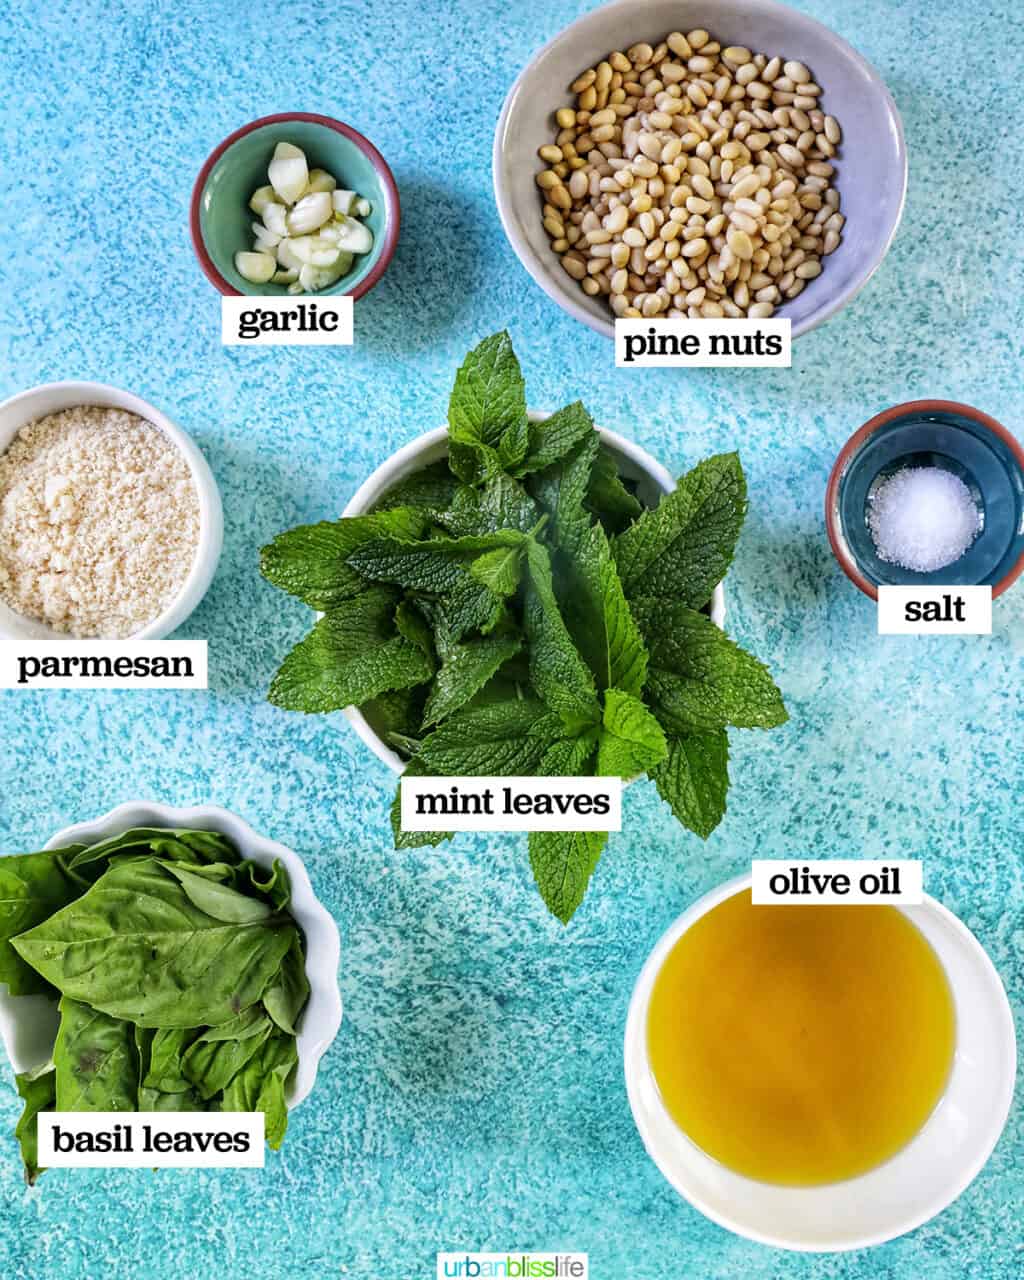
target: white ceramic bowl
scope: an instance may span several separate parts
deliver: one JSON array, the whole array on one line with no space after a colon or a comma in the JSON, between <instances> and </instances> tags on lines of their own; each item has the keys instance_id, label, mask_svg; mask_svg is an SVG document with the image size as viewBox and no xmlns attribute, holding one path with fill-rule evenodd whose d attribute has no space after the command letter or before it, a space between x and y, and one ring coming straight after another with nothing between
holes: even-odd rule
<instances>
[{"instance_id":1,"label":"white ceramic bowl","mask_svg":"<svg viewBox=\"0 0 1024 1280\"><path fill-rule=\"evenodd\" d=\"M1011 1010L1000 979L985 951L962 922L927 895L921 906L898 908L919 928L940 959L953 993L957 1031L953 1070L943 1097L921 1131L900 1152L873 1171L842 1182L811 1188L777 1187L733 1173L702 1152L673 1122L662 1102L647 1056L646 1029L649 1002L655 978L676 941L702 916L730 896L751 886L749 874L729 881L697 900L663 935L643 967L629 1006L625 1037L625 1072L630 1106L647 1151L673 1187L704 1215L731 1231L762 1243L796 1251L833 1252L871 1247L899 1236L929 1221L960 1195L984 1166L1006 1123L1015 1082L1016 1050Z\"/></svg>"},{"instance_id":2,"label":"white ceramic bowl","mask_svg":"<svg viewBox=\"0 0 1024 1280\"><path fill-rule=\"evenodd\" d=\"M704 28L722 42L805 62L824 91L823 107L838 119L845 135L834 180L847 220L840 247L827 259L821 275L777 313L791 320L794 339L824 321L853 299L881 263L900 223L907 185L907 155L902 126L895 103L878 73L844 40L813 18L774 0L619 0L587 13L557 35L534 56L511 88L498 121L493 146L493 183L500 219L513 249L534 281L567 313L606 337L614 337L614 318L604 298L589 298L562 268L541 223L541 201L534 180L539 167L536 148L555 139L554 111L574 103L568 85L613 50L625 49L639 41L659 42L667 33Z\"/></svg>"},{"instance_id":3,"label":"white ceramic bowl","mask_svg":"<svg viewBox=\"0 0 1024 1280\"><path fill-rule=\"evenodd\" d=\"M448 428L442 427L423 434L396 452L374 471L360 487L342 513L343 518L365 514L388 491L402 480L429 465L448 456ZM621 473L636 483L638 499L646 506L655 507L662 496L674 488L675 482L669 472L643 449L615 432L599 427L598 432L603 443L616 457ZM349 706L343 712L361 739L379 759L396 773L404 772L406 761L385 743L357 707ZM712 621L722 629L725 618L725 592L720 582L713 593L710 610ZM543 421L550 414L531 411L530 421Z\"/></svg>"},{"instance_id":4,"label":"white ceramic bowl","mask_svg":"<svg viewBox=\"0 0 1024 1280\"><path fill-rule=\"evenodd\" d=\"M219 806L207 805L181 809L144 801L124 804L93 821L76 824L54 835L44 847L51 850L76 843L93 844L135 827L190 828L217 831L230 838L242 855L269 869L278 858L288 871L292 894L289 911L302 931L306 942L306 971L311 993L300 1020L297 1040L298 1064L288 1097L289 1108L299 1105L312 1090L320 1059L335 1037L341 1024L342 1006L337 977L340 958L340 937L333 918L315 897L305 866L295 852L258 834L242 819ZM14 997L0 984L0 1036L15 1073L31 1070L49 1061L58 1024L56 1003L42 995Z\"/></svg>"},{"instance_id":5,"label":"white ceramic bowl","mask_svg":"<svg viewBox=\"0 0 1024 1280\"><path fill-rule=\"evenodd\" d=\"M186 458L196 489L199 507L199 539L192 567L181 590L161 614L129 638L134 641L164 638L185 622L205 595L215 573L222 548L223 520L220 494L209 465L192 438L156 408L130 392L100 383L68 381L41 385L9 398L0 405L0 455L7 449L22 426L52 413L82 405L109 407L125 410L141 417L168 436ZM18 615L0 601L0 639L17 640L69 639L45 624Z\"/></svg>"}]
</instances>

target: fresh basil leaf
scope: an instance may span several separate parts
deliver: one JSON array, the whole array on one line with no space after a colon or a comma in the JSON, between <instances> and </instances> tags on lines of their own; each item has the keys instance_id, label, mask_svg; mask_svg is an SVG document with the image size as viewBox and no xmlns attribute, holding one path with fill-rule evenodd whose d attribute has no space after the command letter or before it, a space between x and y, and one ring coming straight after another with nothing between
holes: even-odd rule
<instances>
[{"instance_id":1,"label":"fresh basil leaf","mask_svg":"<svg viewBox=\"0 0 1024 1280\"><path fill-rule=\"evenodd\" d=\"M139 1081L134 1029L130 1022L111 1017L65 995L60 1002L60 1024L53 1052L55 1071L55 1109L59 1111L130 1111L136 1108Z\"/></svg>"},{"instance_id":2,"label":"fresh basil leaf","mask_svg":"<svg viewBox=\"0 0 1024 1280\"><path fill-rule=\"evenodd\" d=\"M708 458L680 479L674 491L664 497L656 508L641 515L632 526L614 539L612 546L626 597L654 597L696 609L705 605L730 566L747 507L746 481L737 453Z\"/></svg>"},{"instance_id":3,"label":"fresh basil leaf","mask_svg":"<svg viewBox=\"0 0 1024 1280\"><path fill-rule=\"evenodd\" d=\"M567 924L583 900L589 882L607 839L606 832L546 832L536 831L529 834L529 853L531 866L536 884L547 907L563 924Z\"/></svg>"},{"instance_id":4,"label":"fresh basil leaf","mask_svg":"<svg viewBox=\"0 0 1024 1280\"><path fill-rule=\"evenodd\" d=\"M11 944L13 938L45 920L77 897L83 891L67 874L57 851L43 851L0 858L0 982L5 983L12 996L52 993L53 988L25 962Z\"/></svg>"},{"instance_id":5,"label":"fresh basil leaf","mask_svg":"<svg viewBox=\"0 0 1024 1280\"><path fill-rule=\"evenodd\" d=\"M289 653L274 679L269 694L270 701L283 709L307 712L327 712L362 703L384 691L420 684L431 677L434 668L432 660L418 647L395 632L394 616L396 596L389 588L375 587L325 615L306 638Z\"/></svg>"},{"instance_id":6,"label":"fresh basil leaf","mask_svg":"<svg viewBox=\"0 0 1024 1280\"><path fill-rule=\"evenodd\" d=\"M204 1102L208 1102L227 1088L231 1081L261 1049L267 1038L272 1034L274 1025L269 1017L262 1014L244 1026L245 1035L239 1037L219 1035L220 1028L212 1028L196 1038L186 1051L181 1061L181 1070L186 1080Z\"/></svg>"},{"instance_id":7,"label":"fresh basil leaf","mask_svg":"<svg viewBox=\"0 0 1024 1280\"><path fill-rule=\"evenodd\" d=\"M278 974L264 993L263 1004L268 1014L279 1027L290 1035L297 1035L297 1028L300 1016L309 998L310 988L306 974L306 962L302 944L297 932L291 947L285 957Z\"/></svg>"},{"instance_id":8,"label":"fresh basil leaf","mask_svg":"<svg viewBox=\"0 0 1024 1280\"><path fill-rule=\"evenodd\" d=\"M17 1091L25 1104L14 1133L20 1145L26 1180L32 1186L44 1170L38 1163L38 1143L37 1118L40 1113L54 1110L56 1101L56 1071L52 1067L41 1073L33 1072L18 1074L16 1078Z\"/></svg>"},{"instance_id":9,"label":"fresh basil leaf","mask_svg":"<svg viewBox=\"0 0 1024 1280\"><path fill-rule=\"evenodd\" d=\"M353 570L348 559L356 549L368 541L385 536L410 539L420 537L428 526L428 517L423 511L413 508L397 508L385 512L297 527L279 535L261 551L260 569L263 576L273 585L300 599L315 609L328 610L365 590L366 585L359 573Z\"/></svg>"},{"instance_id":10,"label":"fresh basil leaf","mask_svg":"<svg viewBox=\"0 0 1024 1280\"><path fill-rule=\"evenodd\" d=\"M533 698L457 711L422 741L419 762L429 774L444 776L530 775L561 728L559 719Z\"/></svg>"},{"instance_id":11,"label":"fresh basil leaf","mask_svg":"<svg viewBox=\"0 0 1024 1280\"><path fill-rule=\"evenodd\" d=\"M592 418L579 400L550 415L546 420L531 424L529 450L528 454L515 470L515 474L521 475L542 470L559 461L576 445L594 431Z\"/></svg>"},{"instance_id":12,"label":"fresh basil leaf","mask_svg":"<svg viewBox=\"0 0 1024 1280\"><path fill-rule=\"evenodd\" d=\"M729 726L744 728L775 728L788 719L781 695L765 665L735 644L703 614L656 598L633 601L632 609L648 646L650 661L646 693L648 703L668 733L677 736Z\"/></svg>"},{"instance_id":13,"label":"fresh basil leaf","mask_svg":"<svg viewBox=\"0 0 1024 1280\"><path fill-rule=\"evenodd\" d=\"M616 689L610 689L605 693L603 723L599 744L596 773L600 776L616 776L627 780L654 767L667 757L668 749L665 735L656 718L637 697Z\"/></svg>"},{"instance_id":14,"label":"fresh basil leaf","mask_svg":"<svg viewBox=\"0 0 1024 1280\"><path fill-rule=\"evenodd\" d=\"M530 492L551 519L551 538L555 545L571 553L576 549L591 526L592 519L585 506L591 471L599 446L599 438L596 432L586 436L555 464L530 476L528 486Z\"/></svg>"},{"instance_id":15,"label":"fresh basil leaf","mask_svg":"<svg viewBox=\"0 0 1024 1280\"><path fill-rule=\"evenodd\" d=\"M155 859L124 861L111 866L86 894L13 942L18 953L44 977L66 995L115 1017L154 1027L199 1027L225 1022L261 999L294 939L295 925L265 921L242 925L218 921L194 905L179 884Z\"/></svg>"},{"instance_id":16,"label":"fresh basil leaf","mask_svg":"<svg viewBox=\"0 0 1024 1280\"><path fill-rule=\"evenodd\" d=\"M291 888L287 872L282 862L275 858L269 869L251 860L241 862L236 871L235 886L239 891L247 894L250 890L268 901L276 912L284 912L291 902Z\"/></svg>"},{"instance_id":17,"label":"fresh basil leaf","mask_svg":"<svg viewBox=\"0 0 1024 1280\"><path fill-rule=\"evenodd\" d=\"M145 1071L141 1075L141 1085L163 1093L174 1094L188 1092L192 1083L185 1075L183 1069L183 1056L196 1035L195 1028L162 1028L153 1030L145 1049Z\"/></svg>"},{"instance_id":18,"label":"fresh basil leaf","mask_svg":"<svg viewBox=\"0 0 1024 1280\"><path fill-rule=\"evenodd\" d=\"M105 840L80 848L70 861L70 868L77 870L96 862L108 862L115 857L156 856L189 864L197 862L237 862L238 854L230 839L218 832L154 827L150 828L131 828Z\"/></svg>"},{"instance_id":19,"label":"fresh basil leaf","mask_svg":"<svg viewBox=\"0 0 1024 1280\"><path fill-rule=\"evenodd\" d=\"M455 645L449 649L440 668L437 672L423 713L423 725L428 726L440 723L468 702L506 661L519 652L522 646L522 638L516 633L496 633Z\"/></svg>"},{"instance_id":20,"label":"fresh basil leaf","mask_svg":"<svg viewBox=\"0 0 1024 1280\"><path fill-rule=\"evenodd\" d=\"M563 595L566 607L566 621L573 639L594 675L599 691L615 687L639 698L643 688L647 667L647 651L624 594L606 534L600 525L594 525L583 538L568 571L570 587Z\"/></svg>"},{"instance_id":21,"label":"fresh basil leaf","mask_svg":"<svg viewBox=\"0 0 1024 1280\"><path fill-rule=\"evenodd\" d=\"M449 404L450 466L465 483L477 483L489 474L496 474L524 456L529 440L524 380L507 331L486 339L470 352L458 371Z\"/></svg>"},{"instance_id":22,"label":"fresh basil leaf","mask_svg":"<svg viewBox=\"0 0 1024 1280\"><path fill-rule=\"evenodd\" d=\"M724 817L729 784L728 763L728 739L725 729L714 729L668 739L668 757L649 772L662 798L669 804L676 818L687 828L706 840Z\"/></svg>"},{"instance_id":23,"label":"fresh basil leaf","mask_svg":"<svg viewBox=\"0 0 1024 1280\"><path fill-rule=\"evenodd\" d=\"M550 561L546 548L531 540L527 550L528 575L525 598L525 628L530 644L531 678L535 690L549 707L557 712L571 734L600 719L600 707L597 701L593 676L576 649L560 613L553 589Z\"/></svg>"},{"instance_id":24,"label":"fresh basil leaf","mask_svg":"<svg viewBox=\"0 0 1024 1280\"><path fill-rule=\"evenodd\" d=\"M442 459L414 472L388 490L371 508L371 515L402 507L412 507L432 514L445 511L450 505L459 487L459 482L449 468L447 459Z\"/></svg>"},{"instance_id":25,"label":"fresh basil leaf","mask_svg":"<svg viewBox=\"0 0 1024 1280\"><path fill-rule=\"evenodd\" d=\"M285 1135L287 1124L286 1086L298 1060L295 1039L282 1035L272 1035L262 1044L258 1053L248 1061L225 1088L221 1108L224 1112L263 1112L265 1117L265 1137L272 1149L278 1149Z\"/></svg>"},{"instance_id":26,"label":"fresh basil leaf","mask_svg":"<svg viewBox=\"0 0 1024 1280\"><path fill-rule=\"evenodd\" d=\"M191 903L212 918L226 923L245 924L264 922L270 919L273 913L269 905L260 899L244 895L230 886L198 876L181 866L170 862L160 862L164 870L177 879Z\"/></svg>"}]
</instances>

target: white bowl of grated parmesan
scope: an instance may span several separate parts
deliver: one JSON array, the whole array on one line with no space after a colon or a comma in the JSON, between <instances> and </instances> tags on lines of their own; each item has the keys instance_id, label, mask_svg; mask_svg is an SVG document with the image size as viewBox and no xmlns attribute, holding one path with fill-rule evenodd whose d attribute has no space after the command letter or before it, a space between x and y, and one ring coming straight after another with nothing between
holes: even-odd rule
<instances>
[{"instance_id":1,"label":"white bowl of grated parmesan","mask_svg":"<svg viewBox=\"0 0 1024 1280\"><path fill-rule=\"evenodd\" d=\"M223 539L222 505L213 473L194 441L157 409L130 392L99 383L69 381L42 385L0 403L0 638L18 640L82 638L146 640L164 638L184 623L205 595L217 567Z\"/></svg>"}]
</instances>

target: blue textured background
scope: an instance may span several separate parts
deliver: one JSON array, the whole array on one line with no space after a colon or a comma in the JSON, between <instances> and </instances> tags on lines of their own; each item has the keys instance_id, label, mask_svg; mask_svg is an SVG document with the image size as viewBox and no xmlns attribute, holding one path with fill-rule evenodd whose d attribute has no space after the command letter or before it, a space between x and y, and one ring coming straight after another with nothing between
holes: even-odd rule
<instances>
[{"instance_id":1,"label":"blue textured background","mask_svg":"<svg viewBox=\"0 0 1024 1280\"><path fill-rule=\"evenodd\" d=\"M588 5L577 0L395 0L383 6L305 2L13 0L2 46L0 394L53 379L90 377L136 390L194 433L209 457L226 501L226 553L208 598L181 634L211 641L210 693L0 693L0 850L34 849L59 828L133 798L222 803L306 856L316 889L342 925L345 1021L310 1102L295 1113L285 1149L261 1172L52 1172L26 1190L13 1138L0 1137L0 1272L8 1277L338 1276L406 1280L432 1276L436 1249L588 1249L595 1279L827 1277L1006 1280L1021 1273L1022 1122L1019 1106L991 1162L961 1199L929 1226L873 1252L834 1258L795 1257L745 1242L709 1223L677 1198L645 1156L629 1115L619 1061L627 998L645 955L668 923L700 893L747 866L753 852L924 856L928 889L969 923L999 966L1019 1013L1024 983L1020 833L1024 587L997 602L991 639L878 639L873 610L837 570L823 532L822 495L833 456L853 429L884 406L923 395L967 400L1022 432L1019 190L1024 176L1016 131L1017 65L1006 49L1019 18L1010 2L816 0L803 6L851 40L886 76L904 116L911 154L910 201L892 253L867 289L840 317L798 342L792 370L616 373L607 343L566 318L532 285L503 239L490 195L492 128L507 87L533 50ZM739 446L751 481L751 515L728 586L730 632L772 664L790 704L792 723L771 735L735 733L731 813L706 846L682 833L648 784L634 787L584 906L566 931L548 917L532 887L522 840L464 836L442 850L394 855L385 826L394 781L343 725L277 712L262 697L277 662L310 623L307 611L260 582L256 549L282 528L338 512L362 478L397 446L442 421L452 372L472 342L506 324L514 334L535 406L553 408L581 393L601 422L632 435L677 472L709 452ZM332 113L368 133L391 161L403 197L404 233L389 274L358 309L354 349L222 349L216 295L199 272L186 234L190 185L211 147L250 118L290 108ZM0 1082L0 1134L12 1130L19 1110L9 1072Z\"/></svg>"}]
</instances>

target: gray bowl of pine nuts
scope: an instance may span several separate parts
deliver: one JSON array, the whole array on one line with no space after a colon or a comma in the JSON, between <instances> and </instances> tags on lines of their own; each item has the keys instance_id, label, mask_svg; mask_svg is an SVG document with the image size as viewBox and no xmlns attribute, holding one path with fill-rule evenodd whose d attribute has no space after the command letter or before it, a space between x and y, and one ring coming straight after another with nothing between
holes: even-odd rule
<instances>
[{"instance_id":1,"label":"gray bowl of pine nuts","mask_svg":"<svg viewBox=\"0 0 1024 1280\"><path fill-rule=\"evenodd\" d=\"M894 101L878 74L850 45L816 20L772 0L618 0L579 19L542 48L512 86L498 121L493 150L493 185L503 228L525 269L556 304L594 330L613 338L615 318L789 317L794 338L828 319L853 299L880 265L898 228L906 193L907 159L902 125Z\"/></svg>"}]
</instances>

